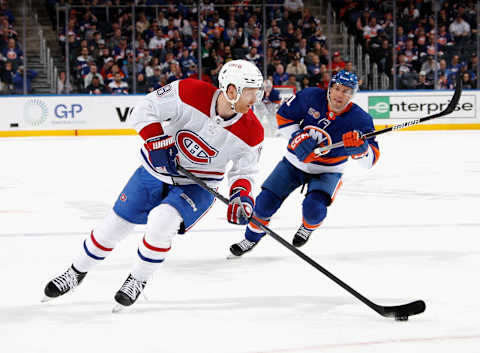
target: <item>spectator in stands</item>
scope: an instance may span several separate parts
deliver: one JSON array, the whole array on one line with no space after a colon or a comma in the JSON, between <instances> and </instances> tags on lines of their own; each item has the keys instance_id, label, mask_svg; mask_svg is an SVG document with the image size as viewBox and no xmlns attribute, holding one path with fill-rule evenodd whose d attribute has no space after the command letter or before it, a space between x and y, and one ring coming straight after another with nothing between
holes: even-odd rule
<instances>
[{"instance_id":1,"label":"spectator in stands","mask_svg":"<svg viewBox=\"0 0 480 353\"><path fill-rule=\"evenodd\" d=\"M179 60L179 64L181 65L182 71L187 70L192 64L195 65L197 64L197 61L194 56L190 55L188 48L184 48L182 52L182 55Z\"/></svg>"},{"instance_id":2,"label":"spectator in stands","mask_svg":"<svg viewBox=\"0 0 480 353\"><path fill-rule=\"evenodd\" d=\"M474 89L476 88L476 84L475 82L471 80L470 75L468 72L463 72L462 75L462 85L463 89Z\"/></svg>"},{"instance_id":3,"label":"spectator in stands","mask_svg":"<svg viewBox=\"0 0 480 353\"><path fill-rule=\"evenodd\" d=\"M289 75L285 72L284 71L284 67L282 64L278 64L275 68L275 72L273 75L273 84L276 85L284 85L287 80Z\"/></svg>"},{"instance_id":4,"label":"spectator in stands","mask_svg":"<svg viewBox=\"0 0 480 353\"><path fill-rule=\"evenodd\" d=\"M91 81L90 83L86 88L86 93L90 94L91 95L96 95L105 94L106 90L105 86L101 82L99 78L99 76L94 76Z\"/></svg>"},{"instance_id":5,"label":"spectator in stands","mask_svg":"<svg viewBox=\"0 0 480 353\"><path fill-rule=\"evenodd\" d=\"M289 16L290 19L295 22L302 17L302 11L304 7L303 1L301 0L284 0L284 1L283 5L286 12L288 12Z\"/></svg>"},{"instance_id":6,"label":"spectator in stands","mask_svg":"<svg viewBox=\"0 0 480 353\"><path fill-rule=\"evenodd\" d=\"M312 77L320 73L320 66L321 68L320 58L317 54L313 54L312 57L312 62L311 64L307 66L307 71L309 76Z\"/></svg>"},{"instance_id":7,"label":"spectator in stands","mask_svg":"<svg viewBox=\"0 0 480 353\"><path fill-rule=\"evenodd\" d=\"M106 83L108 87L110 87L110 83L116 80L118 75L122 81L125 81L125 75L122 70L121 70L117 64L113 64L109 73L107 73L106 78L104 82Z\"/></svg>"},{"instance_id":8,"label":"spectator in stands","mask_svg":"<svg viewBox=\"0 0 480 353\"><path fill-rule=\"evenodd\" d=\"M271 30L271 34L268 35L267 38L269 46L270 46L275 49L280 47L280 42L285 39L281 32L279 27L277 25L273 25L272 29Z\"/></svg>"},{"instance_id":9,"label":"spectator in stands","mask_svg":"<svg viewBox=\"0 0 480 353\"><path fill-rule=\"evenodd\" d=\"M337 72L345 68L345 63L342 58L340 53L337 51L338 52L334 52L331 65L332 72Z\"/></svg>"},{"instance_id":10,"label":"spectator in stands","mask_svg":"<svg viewBox=\"0 0 480 353\"><path fill-rule=\"evenodd\" d=\"M111 94L115 95L119 95L128 94L129 87L127 83L123 79L121 73L117 71L114 76L114 80L109 83L108 85L108 89Z\"/></svg>"},{"instance_id":11,"label":"spectator in stands","mask_svg":"<svg viewBox=\"0 0 480 353\"><path fill-rule=\"evenodd\" d=\"M152 55L155 56L159 57L161 55L161 51L164 47L166 43L166 40L163 35L163 32L160 28L156 30L155 35L151 38L149 42L148 47L152 52Z\"/></svg>"},{"instance_id":12,"label":"spectator in stands","mask_svg":"<svg viewBox=\"0 0 480 353\"><path fill-rule=\"evenodd\" d=\"M136 88L136 93L139 94L143 94L148 93L148 86L146 81L145 76L142 72L138 72L140 73L137 73Z\"/></svg>"},{"instance_id":13,"label":"spectator in stands","mask_svg":"<svg viewBox=\"0 0 480 353\"><path fill-rule=\"evenodd\" d=\"M433 83L427 81L426 71L420 71L418 78L418 82L416 86L416 89L432 89L433 87Z\"/></svg>"},{"instance_id":14,"label":"spectator in stands","mask_svg":"<svg viewBox=\"0 0 480 353\"><path fill-rule=\"evenodd\" d=\"M153 70L153 75L151 76L147 76L147 83L149 90L150 91L155 90L166 84L166 75L162 74L162 72L159 66L155 66Z\"/></svg>"},{"instance_id":15,"label":"spectator in stands","mask_svg":"<svg viewBox=\"0 0 480 353\"><path fill-rule=\"evenodd\" d=\"M24 94L24 68L21 64L21 66L18 66L17 71L15 75L12 80L14 86L14 90L16 94ZM32 89L31 82L37 75L36 71L32 69L27 69L26 72L26 79L27 77L26 86L27 92L25 93L29 94L33 93Z\"/></svg>"},{"instance_id":16,"label":"spectator in stands","mask_svg":"<svg viewBox=\"0 0 480 353\"><path fill-rule=\"evenodd\" d=\"M72 86L70 82L67 82L67 76L65 71L60 71L57 82L57 94L70 94L72 91Z\"/></svg>"},{"instance_id":17,"label":"spectator in stands","mask_svg":"<svg viewBox=\"0 0 480 353\"><path fill-rule=\"evenodd\" d=\"M377 19L375 17L371 17L368 23L363 29L363 38L365 45L367 49L370 47L370 41L377 37L379 33L380 30L384 31L381 25L377 23Z\"/></svg>"},{"instance_id":18,"label":"spectator in stands","mask_svg":"<svg viewBox=\"0 0 480 353\"><path fill-rule=\"evenodd\" d=\"M3 94L13 94L14 90L13 79L16 73L13 67L12 61L8 61L5 63L5 67L1 70L0 79L3 84L2 91Z\"/></svg>"},{"instance_id":19,"label":"spectator in stands","mask_svg":"<svg viewBox=\"0 0 480 353\"><path fill-rule=\"evenodd\" d=\"M16 39L10 38L8 41L7 47L3 49L3 55L8 61L12 62L13 66L14 69L23 64L23 52L17 44L15 40Z\"/></svg>"},{"instance_id":20,"label":"spectator in stands","mask_svg":"<svg viewBox=\"0 0 480 353\"><path fill-rule=\"evenodd\" d=\"M291 75L295 75L299 80L305 75L307 75L307 69L305 65L301 61L300 54L296 53L293 57L291 62L287 65L286 70L287 73Z\"/></svg>"},{"instance_id":21,"label":"spectator in stands","mask_svg":"<svg viewBox=\"0 0 480 353\"><path fill-rule=\"evenodd\" d=\"M449 29L450 32L453 37L456 46L460 51L466 43L471 34L471 29L469 25L458 13L454 21L450 24Z\"/></svg>"},{"instance_id":22,"label":"spectator in stands","mask_svg":"<svg viewBox=\"0 0 480 353\"><path fill-rule=\"evenodd\" d=\"M183 74L179 64L177 63L172 62L170 65L170 69L169 70L166 74L167 78L167 83L171 83L172 82L183 78Z\"/></svg>"},{"instance_id":23,"label":"spectator in stands","mask_svg":"<svg viewBox=\"0 0 480 353\"><path fill-rule=\"evenodd\" d=\"M86 89L90 84L93 78L94 77L98 77L101 84L103 85L104 83L102 75L98 72L98 68L97 68L96 64L92 63L90 65L90 69L89 73L85 76L84 81L84 88Z\"/></svg>"},{"instance_id":24,"label":"spectator in stands","mask_svg":"<svg viewBox=\"0 0 480 353\"><path fill-rule=\"evenodd\" d=\"M311 87L310 82L310 80L308 76L304 76L301 82L301 89L304 89L308 87Z\"/></svg>"},{"instance_id":25,"label":"spectator in stands","mask_svg":"<svg viewBox=\"0 0 480 353\"><path fill-rule=\"evenodd\" d=\"M436 63L433 56L429 55L424 63L422 64L421 69L425 74L428 81L433 82L434 78L435 72L436 71L440 69L440 64Z\"/></svg>"},{"instance_id":26,"label":"spectator in stands","mask_svg":"<svg viewBox=\"0 0 480 353\"><path fill-rule=\"evenodd\" d=\"M87 74L88 74L89 70L89 65L94 62L93 61L93 57L89 55L88 49L87 47L83 47L81 51L81 55L76 58L75 69L75 79L78 80L82 80L82 82Z\"/></svg>"},{"instance_id":27,"label":"spectator in stands","mask_svg":"<svg viewBox=\"0 0 480 353\"><path fill-rule=\"evenodd\" d=\"M245 56L245 60L249 61L255 65L260 68L261 66L262 58L260 54L258 54L257 49L256 47L251 47L249 53Z\"/></svg>"},{"instance_id":28,"label":"spectator in stands","mask_svg":"<svg viewBox=\"0 0 480 353\"><path fill-rule=\"evenodd\" d=\"M289 74L289 77L286 83L284 83L288 86L296 87L295 88L295 90L298 91L301 89L300 83L297 80L296 75L292 74Z\"/></svg>"}]
</instances>

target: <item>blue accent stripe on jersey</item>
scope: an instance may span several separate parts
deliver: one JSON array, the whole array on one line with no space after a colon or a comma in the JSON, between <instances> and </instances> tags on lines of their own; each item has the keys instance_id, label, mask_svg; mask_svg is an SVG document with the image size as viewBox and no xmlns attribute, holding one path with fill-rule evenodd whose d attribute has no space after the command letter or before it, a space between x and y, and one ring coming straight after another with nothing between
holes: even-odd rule
<instances>
[{"instance_id":1,"label":"blue accent stripe on jersey","mask_svg":"<svg viewBox=\"0 0 480 353\"><path fill-rule=\"evenodd\" d=\"M89 251L86 245L86 240L84 240L83 245L84 249L87 254L87 255L96 260L103 260L106 258L104 257L100 257L95 255Z\"/></svg>"},{"instance_id":2,"label":"blue accent stripe on jersey","mask_svg":"<svg viewBox=\"0 0 480 353\"><path fill-rule=\"evenodd\" d=\"M164 259L155 260L153 259L148 258L142 255L139 249L137 251L138 256L144 261L152 263L160 263L164 261Z\"/></svg>"}]
</instances>

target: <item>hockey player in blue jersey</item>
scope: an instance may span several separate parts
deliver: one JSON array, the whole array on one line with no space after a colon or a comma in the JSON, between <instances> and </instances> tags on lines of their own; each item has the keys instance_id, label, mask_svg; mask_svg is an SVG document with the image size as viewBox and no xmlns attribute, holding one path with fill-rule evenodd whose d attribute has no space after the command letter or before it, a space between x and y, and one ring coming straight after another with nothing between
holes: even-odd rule
<instances>
[{"instance_id":1,"label":"hockey player in blue jersey","mask_svg":"<svg viewBox=\"0 0 480 353\"><path fill-rule=\"evenodd\" d=\"M327 208L331 205L342 182L342 175L348 160L353 159L367 169L372 167L379 159L379 147L375 139L363 140L362 135L374 130L372 117L351 101L358 89L358 79L354 73L342 70L332 78L327 91L319 88L306 88L286 101L277 112L277 119L279 130L289 140L286 154L263 183L261 192L256 199L253 218L267 226L272 216L279 208L283 202L294 190L303 185L307 187L302 207L303 221L291 242L298 248L306 243L314 230L320 226L327 214ZM233 255L240 256L254 247L266 233L250 221L245 232L245 239L231 246L230 250ZM315 153L314 149L338 142L343 140L344 147L334 148L320 155Z\"/></svg>"}]
</instances>

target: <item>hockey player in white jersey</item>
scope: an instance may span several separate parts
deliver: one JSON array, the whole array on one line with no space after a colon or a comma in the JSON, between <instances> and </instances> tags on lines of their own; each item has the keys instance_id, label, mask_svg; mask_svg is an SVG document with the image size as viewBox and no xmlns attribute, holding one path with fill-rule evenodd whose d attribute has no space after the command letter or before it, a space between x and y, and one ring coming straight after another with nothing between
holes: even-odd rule
<instances>
[{"instance_id":1,"label":"hockey player in white jersey","mask_svg":"<svg viewBox=\"0 0 480 353\"><path fill-rule=\"evenodd\" d=\"M230 187L230 202L227 212L228 222L245 225L253 211L254 202L251 196L263 138L263 128L250 108L263 96L263 76L256 66L244 60L233 60L224 65L219 74L220 89L201 81L189 79L175 81L149 94L134 108L130 121L144 141L140 153L141 165L134 173L118 197L113 208L106 217L86 238L79 253L68 270L48 283L45 288L46 300L65 294L82 282L87 272L107 257L119 242L131 232L136 224L146 224L146 231L138 246L136 259L129 275L115 296L118 308L129 306L135 302L153 273L165 259L171 248L172 240L176 234L188 231L210 208L215 198L211 194L177 171L178 164L206 182L209 186L216 187L223 180L227 163L232 161L233 165L227 175Z\"/></svg>"}]
</instances>

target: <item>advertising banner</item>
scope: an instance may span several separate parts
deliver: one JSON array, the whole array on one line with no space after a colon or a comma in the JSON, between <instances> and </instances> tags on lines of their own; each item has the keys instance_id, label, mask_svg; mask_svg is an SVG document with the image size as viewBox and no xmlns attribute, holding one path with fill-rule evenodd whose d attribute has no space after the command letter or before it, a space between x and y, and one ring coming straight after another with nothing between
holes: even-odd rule
<instances>
[{"instance_id":1,"label":"advertising banner","mask_svg":"<svg viewBox=\"0 0 480 353\"><path fill-rule=\"evenodd\" d=\"M142 96L103 96L43 96L21 97L0 97L0 104L3 117L0 121L0 131L51 130L110 129L126 129L130 128L125 122L132 109Z\"/></svg>"},{"instance_id":2,"label":"advertising banner","mask_svg":"<svg viewBox=\"0 0 480 353\"><path fill-rule=\"evenodd\" d=\"M137 102L142 99L143 95L124 95L120 96L110 95L93 96L83 95L68 95L58 96L51 95L47 96L0 96L0 103L2 114L0 121L0 137L19 136L86 135L135 134L134 130L128 124L127 119ZM354 102L366 111L373 117L375 126L381 128L438 113L448 105L453 92L447 91L378 91L374 92L359 92L354 98ZM480 97L480 92L475 90L464 91L454 112L447 116L429 121L407 129L480 129L480 116L478 112L479 107L477 102ZM261 113L259 117L267 130L272 128L276 129L276 125L273 111L271 119L262 119Z\"/></svg>"}]
</instances>

